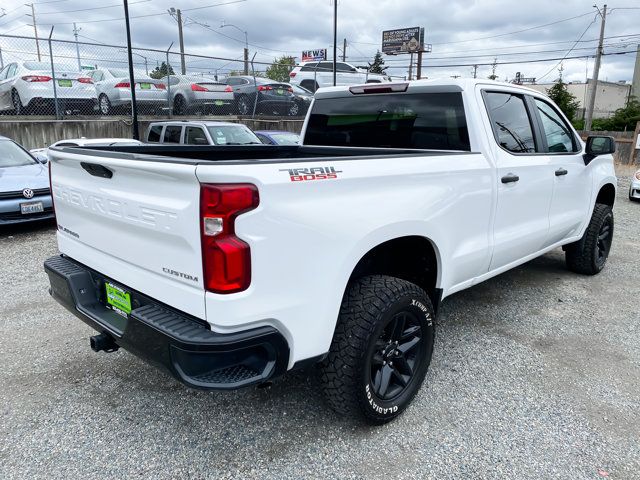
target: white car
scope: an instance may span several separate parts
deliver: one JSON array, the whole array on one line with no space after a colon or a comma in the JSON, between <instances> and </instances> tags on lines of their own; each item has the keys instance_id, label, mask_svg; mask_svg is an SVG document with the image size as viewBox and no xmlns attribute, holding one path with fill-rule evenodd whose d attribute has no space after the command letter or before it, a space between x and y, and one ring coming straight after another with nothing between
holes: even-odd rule
<instances>
[{"instance_id":1,"label":"white car","mask_svg":"<svg viewBox=\"0 0 640 480\"><path fill-rule=\"evenodd\" d=\"M299 86L314 93L319 87L333 86L333 62L329 61L323 61L319 62L303 62L293 68L289 75L291 84ZM336 62L336 85L351 85L367 83L379 83L392 81L387 75L374 74L345 62Z\"/></svg>"},{"instance_id":2,"label":"white car","mask_svg":"<svg viewBox=\"0 0 640 480\"><path fill-rule=\"evenodd\" d=\"M143 145L143 143L137 140L125 138L87 138L83 137L76 139L68 139L57 141L48 147L42 148L31 149L30 152L36 159L42 163L47 163L49 159L49 148L54 147L61 147L94 146L124 146Z\"/></svg>"},{"instance_id":3,"label":"white car","mask_svg":"<svg viewBox=\"0 0 640 480\"><path fill-rule=\"evenodd\" d=\"M629 192L629 199L631 200L640 201L640 170L637 170L631 180Z\"/></svg>"},{"instance_id":4,"label":"white car","mask_svg":"<svg viewBox=\"0 0 640 480\"><path fill-rule=\"evenodd\" d=\"M92 79L84 72L78 72L63 64L54 64L55 74L55 95L54 91L54 77L52 73L51 64L47 62L26 61L10 63L0 71L0 111L11 111L17 115L32 114L52 115L56 113L55 98L57 96L59 111L64 112L76 111L86 114L93 114L96 104L96 94Z\"/></svg>"},{"instance_id":5,"label":"white car","mask_svg":"<svg viewBox=\"0 0 640 480\"><path fill-rule=\"evenodd\" d=\"M97 95L99 112L103 115L109 115L130 110L131 106L131 89L129 71L124 69L112 68L99 68L86 73L92 78ZM161 112L168 109L168 94L166 85L163 80L158 80L141 73L134 73L134 85L137 105L139 109L151 112Z\"/></svg>"},{"instance_id":6,"label":"white car","mask_svg":"<svg viewBox=\"0 0 640 480\"><path fill-rule=\"evenodd\" d=\"M569 271L592 276L605 268L613 237L613 208L617 185L612 156L616 144L611 137L589 136L585 146L567 118L545 95L520 86L477 79L457 80L446 79L320 89L316 94L301 134L302 145L272 146L185 146L157 145L118 148L117 152L52 148L50 168L60 254L45 261L53 298L98 332L89 340L94 351L116 351L120 346L162 368L187 385L202 389L229 389L262 384L286 372L317 364L328 404L339 412L378 424L392 420L408 406L424 380L432 356L438 307L443 299L562 246Z\"/></svg>"}]
</instances>

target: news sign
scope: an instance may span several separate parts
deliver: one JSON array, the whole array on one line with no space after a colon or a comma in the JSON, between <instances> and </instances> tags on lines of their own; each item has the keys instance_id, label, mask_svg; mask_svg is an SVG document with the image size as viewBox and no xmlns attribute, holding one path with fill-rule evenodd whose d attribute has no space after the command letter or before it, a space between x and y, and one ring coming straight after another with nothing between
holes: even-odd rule
<instances>
[{"instance_id":1,"label":"news sign","mask_svg":"<svg viewBox=\"0 0 640 480\"><path fill-rule=\"evenodd\" d=\"M323 61L327 59L327 49L319 49L315 50L308 50L302 52L302 62L313 61Z\"/></svg>"},{"instance_id":2,"label":"news sign","mask_svg":"<svg viewBox=\"0 0 640 480\"><path fill-rule=\"evenodd\" d=\"M424 28L420 27L411 27L401 29L382 31L382 53L390 55L412 53L424 50Z\"/></svg>"}]
</instances>

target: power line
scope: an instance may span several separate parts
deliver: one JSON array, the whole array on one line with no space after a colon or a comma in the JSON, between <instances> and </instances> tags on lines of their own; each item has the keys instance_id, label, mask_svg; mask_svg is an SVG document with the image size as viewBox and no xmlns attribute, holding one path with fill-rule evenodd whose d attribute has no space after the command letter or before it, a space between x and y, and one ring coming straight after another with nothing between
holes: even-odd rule
<instances>
[{"instance_id":1,"label":"power line","mask_svg":"<svg viewBox=\"0 0 640 480\"><path fill-rule=\"evenodd\" d=\"M118 7L122 8L122 4L113 4L111 5L79 9L53 12L39 12L38 14L39 16L46 15L53 15L71 13L89 11L105 9ZM139 0L130 3L130 5L141 3L146 3L152 0Z\"/></svg>"}]
</instances>

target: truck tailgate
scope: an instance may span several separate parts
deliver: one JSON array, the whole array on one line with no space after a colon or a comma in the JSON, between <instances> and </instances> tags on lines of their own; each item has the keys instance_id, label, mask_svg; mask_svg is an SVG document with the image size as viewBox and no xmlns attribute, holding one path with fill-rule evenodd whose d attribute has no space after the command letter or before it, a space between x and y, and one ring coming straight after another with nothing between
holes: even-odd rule
<instances>
[{"instance_id":1,"label":"truck tailgate","mask_svg":"<svg viewBox=\"0 0 640 480\"><path fill-rule=\"evenodd\" d=\"M62 253L94 269L124 286L141 292L197 317L205 319L199 216L200 186L195 174L195 165L122 158L84 151L81 155L72 149L51 152L52 188L58 228L58 245Z\"/></svg>"}]
</instances>

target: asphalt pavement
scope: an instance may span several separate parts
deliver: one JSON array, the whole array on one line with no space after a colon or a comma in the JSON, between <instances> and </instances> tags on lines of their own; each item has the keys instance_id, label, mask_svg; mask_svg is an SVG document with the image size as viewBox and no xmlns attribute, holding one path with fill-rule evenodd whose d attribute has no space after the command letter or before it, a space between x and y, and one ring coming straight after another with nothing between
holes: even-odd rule
<instances>
[{"instance_id":1,"label":"asphalt pavement","mask_svg":"<svg viewBox=\"0 0 640 480\"><path fill-rule=\"evenodd\" d=\"M94 332L53 301L47 293L48 282L42 268L43 260L56 253L55 228L50 224L0 230L0 479L73 478L242 479L327 478L547 479L640 479L640 204L627 200L628 178L621 177L615 212L615 238L608 265L598 277L583 277L566 270L560 249L445 300L439 320L435 353L426 381L411 407L398 420L381 427L367 427L337 416L324 404L315 376L298 373L284 377L269 388L220 393L191 390L125 351L96 354L90 350L88 338Z\"/></svg>"}]
</instances>

